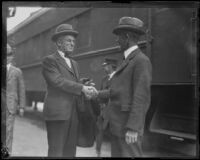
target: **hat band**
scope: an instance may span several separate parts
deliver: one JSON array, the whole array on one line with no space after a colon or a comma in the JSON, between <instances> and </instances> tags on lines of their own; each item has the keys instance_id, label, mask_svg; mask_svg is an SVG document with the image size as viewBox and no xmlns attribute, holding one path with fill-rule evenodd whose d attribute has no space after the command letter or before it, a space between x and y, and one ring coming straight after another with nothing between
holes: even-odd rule
<instances>
[{"instance_id":1,"label":"hat band","mask_svg":"<svg viewBox=\"0 0 200 160\"><path fill-rule=\"evenodd\" d=\"M145 34L144 28L142 27L139 28L135 26L131 25L120 25L116 27L113 31L113 33L118 33L120 31L127 30L131 30L139 33L140 34Z\"/></svg>"},{"instance_id":2,"label":"hat band","mask_svg":"<svg viewBox=\"0 0 200 160\"><path fill-rule=\"evenodd\" d=\"M78 34L78 32L74 30L63 30L65 31L61 31L56 33L52 36L52 40L55 41L59 36L64 35L74 35L76 37Z\"/></svg>"}]
</instances>

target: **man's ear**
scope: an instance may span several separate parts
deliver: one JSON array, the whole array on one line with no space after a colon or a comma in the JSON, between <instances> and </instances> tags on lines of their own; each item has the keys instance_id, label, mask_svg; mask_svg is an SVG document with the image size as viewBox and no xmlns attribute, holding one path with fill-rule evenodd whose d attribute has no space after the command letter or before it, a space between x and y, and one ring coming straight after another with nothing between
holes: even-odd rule
<instances>
[{"instance_id":1,"label":"man's ear","mask_svg":"<svg viewBox=\"0 0 200 160\"><path fill-rule=\"evenodd\" d=\"M128 33L126 34L127 40L129 43L130 38L129 34Z\"/></svg>"},{"instance_id":2,"label":"man's ear","mask_svg":"<svg viewBox=\"0 0 200 160\"><path fill-rule=\"evenodd\" d=\"M60 46L60 40L57 40L56 43L57 46Z\"/></svg>"},{"instance_id":3,"label":"man's ear","mask_svg":"<svg viewBox=\"0 0 200 160\"><path fill-rule=\"evenodd\" d=\"M127 33L125 34L128 39L131 37L127 34L129 33Z\"/></svg>"},{"instance_id":4,"label":"man's ear","mask_svg":"<svg viewBox=\"0 0 200 160\"><path fill-rule=\"evenodd\" d=\"M58 37L57 41L56 39L56 45L60 47L61 45L61 37Z\"/></svg>"}]
</instances>

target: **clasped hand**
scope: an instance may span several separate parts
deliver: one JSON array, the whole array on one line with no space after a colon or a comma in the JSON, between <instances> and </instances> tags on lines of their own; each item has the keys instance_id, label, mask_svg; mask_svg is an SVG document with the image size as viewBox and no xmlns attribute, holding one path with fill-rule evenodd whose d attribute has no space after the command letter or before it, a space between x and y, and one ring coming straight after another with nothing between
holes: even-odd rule
<instances>
[{"instance_id":1,"label":"clasped hand","mask_svg":"<svg viewBox=\"0 0 200 160\"><path fill-rule=\"evenodd\" d=\"M125 140L127 144L129 144L137 142L138 138L138 133L133 131L127 131L125 136Z\"/></svg>"},{"instance_id":2,"label":"clasped hand","mask_svg":"<svg viewBox=\"0 0 200 160\"><path fill-rule=\"evenodd\" d=\"M89 99L96 98L98 96L98 92L95 87L91 86L83 86L83 89L82 90L86 98Z\"/></svg>"}]
</instances>

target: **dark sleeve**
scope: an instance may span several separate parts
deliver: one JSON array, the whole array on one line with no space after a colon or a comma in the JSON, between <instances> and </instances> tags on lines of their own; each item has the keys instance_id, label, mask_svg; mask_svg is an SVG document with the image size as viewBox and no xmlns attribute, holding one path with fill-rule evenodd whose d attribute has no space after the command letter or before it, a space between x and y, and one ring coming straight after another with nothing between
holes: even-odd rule
<instances>
[{"instance_id":1,"label":"dark sleeve","mask_svg":"<svg viewBox=\"0 0 200 160\"><path fill-rule=\"evenodd\" d=\"M98 96L99 99L109 99L110 97L110 89L106 89L104 90L100 90Z\"/></svg>"},{"instance_id":2,"label":"dark sleeve","mask_svg":"<svg viewBox=\"0 0 200 160\"><path fill-rule=\"evenodd\" d=\"M101 81L99 94L99 98L98 99L99 103L102 103L100 104L104 103L108 103L108 99L110 98L110 91L108 87L106 86L108 88L105 88L104 84L108 82L108 76L107 76L103 77L103 79Z\"/></svg>"},{"instance_id":3,"label":"dark sleeve","mask_svg":"<svg viewBox=\"0 0 200 160\"><path fill-rule=\"evenodd\" d=\"M25 89L25 85L22 71L19 69L18 72L19 70L18 75L18 89L19 103L19 107L21 108L25 108L26 102Z\"/></svg>"},{"instance_id":4,"label":"dark sleeve","mask_svg":"<svg viewBox=\"0 0 200 160\"><path fill-rule=\"evenodd\" d=\"M147 59L143 59L137 63L134 71L133 78L133 99L131 109L128 120L126 126L126 128L139 132L144 126L145 116L148 108L150 104L150 99L151 93L150 89L152 77L152 69L151 62Z\"/></svg>"},{"instance_id":5,"label":"dark sleeve","mask_svg":"<svg viewBox=\"0 0 200 160\"><path fill-rule=\"evenodd\" d=\"M57 67L57 65L54 59L47 57L43 60L42 66L43 68L42 73L44 77L44 78L48 84L53 86L54 87L59 88L59 89L64 91L67 92L77 95L81 95L81 93L83 85L79 83L69 80L60 73Z\"/></svg>"}]
</instances>

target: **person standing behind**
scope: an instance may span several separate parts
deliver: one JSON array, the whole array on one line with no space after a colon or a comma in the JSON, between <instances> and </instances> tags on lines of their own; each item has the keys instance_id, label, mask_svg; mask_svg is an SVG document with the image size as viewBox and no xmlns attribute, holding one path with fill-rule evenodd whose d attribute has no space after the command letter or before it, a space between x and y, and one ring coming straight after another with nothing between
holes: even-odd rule
<instances>
[{"instance_id":1,"label":"person standing behind","mask_svg":"<svg viewBox=\"0 0 200 160\"><path fill-rule=\"evenodd\" d=\"M77 129L78 123L77 108L76 108L78 96L84 95L89 98L90 96L94 94L94 87L82 85L79 81L79 71L77 62L72 59L71 56L74 52L75 42L78 32L74 30L70 24L60 24L56 29L55 33L52 37L52 40L55 44L57 48L57 52L44 58L43 62L43 66L42 73L47 85L47 90L44 105L44 117L46 122L48 145L48 157L75 157L76 153L77 137Z\"/></svg>"},{"instance_id":2,"label":"person standing behind","mask_svg":"<svg viewBox=\"0 0 200 160\"><path fill-rule=\"evenodd\" d=\"M13 59L13 51L9 44L7 44L7 68L6 95L6 101L7 105L6 114L6 146L8 147L8 151L10 155L12 153L12 149L13 133L15 117L18 109L19 109L19 112L20 116L23 116L24 112L25 104L25 86L22 71L18 68L12 65Z\"/></svg>"},{"instance_id":3,"label":"person standing behind","mask_svg":"<svg viewBox=\"0 0 200 160\"><path fill-rule=\"evenodd\" d=\"M145 34L143 23L140 19L132 17L123 17L119 20L119 24L113 31L114 34L117 35L117 41L121 48L124 58L123 62L119 65L110 81L110 90L99 91L98 96L99 98L104 97L110 98L109 99L107 114L109 121L109 126L111 134L111 153L112 157L140 157L143 155L141 147L145 121L146 114L150 105L151 95L152 66L148 57L140 50L137 44L139 40L140 36Z\"/></svg>"},{"instance_id":4,"label":"person standing behind","mask_svg":"<svg viewBox=\"0 0 200 160\"><path fill-rule=\"evenodd\" d=\"M117 60L112 58L105 58L105 61L102 65L104 70L107 75L104 77L103 78L101 82L101 85L100 90L105 89L107 89L109 86L109 81L112 77L114 74L117 67Z\"/></svg>"},{"instance_id":5,"label":"person standing behind","mask_svg":"<svg viewBox=\"0 0 200 160\"><path fill-rule=\"evenodd\" d=\"M96 149L98 157L100 157L101 153L101 147L103 140L105 132L107 133L108 121L106 118L105 113L106 115L106 107L108 103L108 99L99 99L100 109L100 115L98 116L97 125L98 131L96 139L97 143L96 145ZM105 58L105 59L102 65L104 72L105 70L106 75L102 79L100 87L100 90L109 89L110 81L110 80L114 74L117 66L117 60L112 58Z\"/></svg>"}]
</instances>

